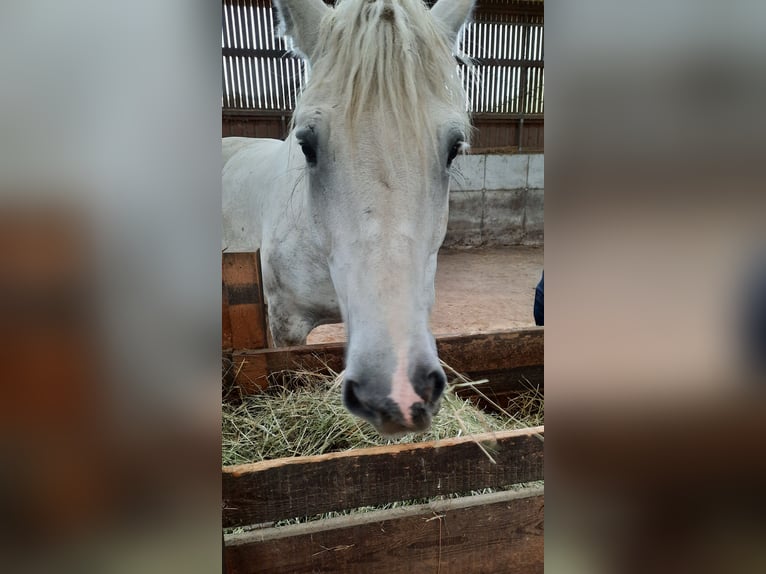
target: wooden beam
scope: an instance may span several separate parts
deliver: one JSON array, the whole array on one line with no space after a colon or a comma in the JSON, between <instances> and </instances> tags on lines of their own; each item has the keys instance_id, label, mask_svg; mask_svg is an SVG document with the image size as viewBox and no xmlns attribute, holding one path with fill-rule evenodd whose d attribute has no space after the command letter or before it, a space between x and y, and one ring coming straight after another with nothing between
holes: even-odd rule
<instances>
[{"instance_id":1,"label":"wooden beam","mask_svg":"<svg viewBox=\"0 0 766 574\"><path fill-rule=\"evenodd\" d=\"M260 270L259 252L253 253L223 253L222 259L223 317L223 346L229 345L235 349L259 349L267 347L266 318Z\"/></svg>"},{"instance_id":2,"label":"wooden beam","mask_svg":"<svg viewBox=\"0 0 766 574\"><path fill-rule=\"evenodd\" d=\"M237 57L244 58L248 57L257 58L293 58L290 52L285 50L277 50L257 48L243 48L222 48L221 51L223 57ZM482 58L478 57L471 60L473 65L482 66L532 67L539 68L544 68L544 62L540 60L513 58ZM301 58L295 57L296 61Z\"/></svg>"},{"instance_id":3,"label":"wooden beam","mask_svg":"<svg viewBox=\"0 0 766 574\"><path fill-rule=\"evenodd\" d=\"M228 291L224 282L222 285L222 349L233 349L233 339L231 321L229 310Z\"/></svg>"},{"instance_id":4,"label":"wooden beam","mask_svg":"<svg viewBox=\"0 0 766 574\"><path fill-rule=\"evenodd\" d=\"M279 118L292 115L292 110L281 110L259 109L243 109L231 107L224 107L222 110L222 116L224 119L231 118L247 119L258 120L264 118Z\"/></svg>"},{"instance_id":5,"label":"wooden beam","mask_svg":"<svg viewBox=\"0 0 766 574\"><path fill-rule=\"evenodd\" d=\"M544 477L542 427L483 434L475 436L412 444L385 446L317 456L286 458L223 468L222 492L224 505L222 522L225 527L261 523L346 509L476 490L539 480ZM475 441L482 442L491 453L495 462L490 460Z\"/></svg>"},{"instance_id":6,"label":"wooden beam","mask_svg":"<svg viewBox=\"0 0 766 574\"><path fill-rule=\"evenodd\" d=\"M521 329L472 335L443 336L437 339L438 356L450 367L474 380L485 378L490 379L492 391L500 394L520 390L520 378L525 377L535 384L542 386L542 368L544 356L544 327L532 327ZM265 388L268 384L268 378L282 371L300 368L317 372L342 371L344 362L344 343L325 344L250 351L239 351L231 354L237 376L235 382L244 390Z\"/></svg>"},{"instance_id":7,"label":"wooden beam","mask_svg":"<svg viewBox=\"0 0 766 574\"><path fill-rule=\"evenodd\" d=\"M531 574L543 572L544 550L544 495L541 487L433 502L428 504L346 516L299 525L265 529L226 538L225 555L229 574L293 574L306 572L410 574L414 572L439 572L443 574L462 574L466 572L502 572L508 574Z\"/></svg>"},{"instance_id":8,"label":"wooden beam","mask_svg":"<svg viewBox=\"0 0 766 574\"><path fill-rule=\"evenodd\" d=\"M222 47L221 52L223 57L240 57L273 58L288 58L295 57L296 59L300 59L287 50L280 50L259 48L231 47Z\"/></svg>"},{"instance_id":9,"label":"wooden beam","mask_svg":"<svg viewBox=\"0 0 766 574\"><path fill-rule=\"evenodd\" d=\"M291 110L246 109L231 108L222 108L222 118L236 118L257 120L265 118L281 118L292 114ZM512 123L517 122L521 115L516 113L478 112L471 112L471 118L475 121L482 120L493 121L499 123ZM532 114L528 115L524 114L525 121L536 121L542 123L544 120L544 114Z\"/></svg>"}]
</instances>

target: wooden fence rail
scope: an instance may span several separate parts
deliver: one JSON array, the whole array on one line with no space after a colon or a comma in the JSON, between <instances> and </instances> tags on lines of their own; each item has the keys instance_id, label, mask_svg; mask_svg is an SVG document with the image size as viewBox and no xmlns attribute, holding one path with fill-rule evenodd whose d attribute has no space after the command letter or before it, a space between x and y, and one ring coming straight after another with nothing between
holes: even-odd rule
<instances>
[{"instance_id":1,"label":"wooden fence rail","mask_svg":"<svg viewBox=\"0 0 766 574\"><path fill-rule=\"evenodd\" d=\"M514 491L506 491L439 501L421 505L377 511L276 528L267 528L228 537L225 543L224 560L227 574L300 574L307 573L366 574L376 573L401 574L423 571L445 574L462 574L468 572L502 572L506 574L542 574L544 570L544 496L542 487L536 486Z\"/></svg>"},{"instance_id":2,"label":"wooden fence rail","mask_svg":"<svg viewBox=\"0 0 766 574\"><path fill-rule=\"evenodd\" d=\"M429 442L375 447L314 456L285 458L223 468L222 485L224 527L258 524L301 516L308 516L358 507L380 505L396 501L417 499L543 480L543 426ZM485 444L494 455L492 461L478 445Z\"/></svg>"}]
</instances>

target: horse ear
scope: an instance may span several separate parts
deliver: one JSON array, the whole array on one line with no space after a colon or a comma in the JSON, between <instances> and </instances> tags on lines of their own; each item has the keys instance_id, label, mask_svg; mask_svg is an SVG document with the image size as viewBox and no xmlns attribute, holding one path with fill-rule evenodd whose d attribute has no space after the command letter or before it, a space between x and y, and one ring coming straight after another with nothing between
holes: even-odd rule
<instances>
[{"instance_id":1,"label":"horse ear","mask_svg":"<svg viewBox=\"0 0 766 574\"><path fill-rule=\"evenodd\" d=\"M453 46L456 41L458 32L469 17L474 7L475 0L438 0L431 9L431 13L434 18L441 23L448 37L448 43Z\"/></svg>"},{"instance_id":2,"label":"horse ear","mask_svg":"<svg viewBox=\"0 0 766 574\"><path fill-rule=\"evenodd\" d=\"M273 0L279 16L280 24L279 32L292 38L295 47L301 54L310 59L319 37L319 23L325 14L331 10L322 0Z\"/></svg>"}]
</instances>

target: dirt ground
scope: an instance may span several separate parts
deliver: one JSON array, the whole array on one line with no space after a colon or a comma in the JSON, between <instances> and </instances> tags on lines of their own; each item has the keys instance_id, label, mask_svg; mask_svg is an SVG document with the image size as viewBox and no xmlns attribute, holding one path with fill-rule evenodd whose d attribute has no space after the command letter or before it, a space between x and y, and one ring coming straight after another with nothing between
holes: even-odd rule
<instances>
[{"instance_id":1,"label":"dirt ground","mask_svg":"<svg viewBox=\"0 0 766 574\"><path fill-rule=\"evenodd\" d=\"M533 311L534 291L543 269L544 247L511 247L462 250L442 250L439 255L436 282L436 300L431 320L432 330L435 336L450 334L466 334L521 327L534 325ZM313 330L308 337L309 344L339 341L345 341L345 332L342 324L320 326Z\"/></svg>"}]
</instances>

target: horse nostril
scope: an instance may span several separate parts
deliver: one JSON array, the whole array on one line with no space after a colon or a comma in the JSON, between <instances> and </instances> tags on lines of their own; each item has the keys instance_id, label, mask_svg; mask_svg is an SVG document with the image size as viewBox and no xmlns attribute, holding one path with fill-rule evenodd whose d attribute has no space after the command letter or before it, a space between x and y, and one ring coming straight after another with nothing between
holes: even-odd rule
<instances>
[{"instance_id":1,"label":"horse nostril","mask_svg":"<svg viewBox=\"0 0 766 574\"><path fill-rule=\"evenodd\" d=\"M421 397L424 402L433 406L439 400L443 393L446 386L446 376L441 368L436 367L430 370L426 368L419 369L415 376L411 380L416 393Z\"/></svg>"},{"instance_id":2,"label":"horse nostril","mask_svg":"<svg viewBox=\"0 0 766 574\"><path fill-rule=\"evenodd\" d=\"M343 400L346 407L350 412L364 418L375 418L375 412L361 400L359 399L358 394L359 383L357 381L350 379L345 379L343 386Z\"/></svg>"},{"instance_id":3,"label":"horse nostril","mask_svg":"<svg viewBox=\"0 0 766 574\"><path fill-rule=\"evenodd\" d=\"M442 395L446 385L446 377L444 373L441 369L437 369L430 372L427 377L431 391L431 402L438 400Z\"/></svg>"}]
</instances>

